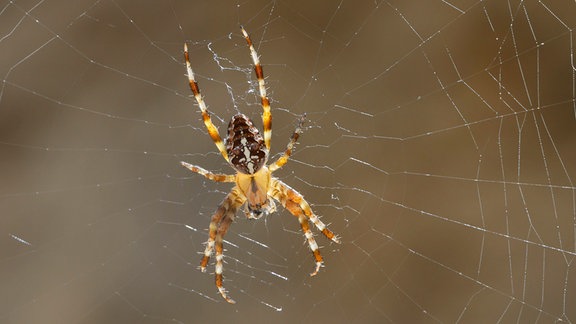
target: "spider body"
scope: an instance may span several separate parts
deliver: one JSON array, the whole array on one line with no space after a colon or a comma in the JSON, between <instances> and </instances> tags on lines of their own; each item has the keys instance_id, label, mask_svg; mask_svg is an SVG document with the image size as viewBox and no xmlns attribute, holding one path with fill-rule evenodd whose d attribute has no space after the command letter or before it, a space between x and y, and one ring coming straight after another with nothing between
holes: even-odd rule
<instances>
[{"instance_id":1,"label":"spider body","mask_svg":"<svg viewBox=\"0 0 576 324\"><path fill-rule=\"evenodd\" d=\"M309 221L332 242L340 243L339 238L314 214L309 205L299 193L272 175L272 173L286 164L292 152L293 147L299 137L305 116L301 117L283 155L273 163L267 165L270 149L272 115L270 109L270 103L267 97L263 71L259 58L246 31L240 28L249 47L254 66L254 70L257 77L262 108L263 134L256 128L251 120L243 114L238 114L233 117L228 126L228 133L225 143L221 139L217 128L212 122L192 70L186 43L183 48L190 88L200 108L203 120L209 134L223 157L237 173L233 175L211 173L199 166L181 162L183 166L213 181L235 183L234 187L219 206L212 217L209 227L209 236L199 268L204 272L214 250L216 255L215 270L215 282L221 296L229 303L235 303L228 295L223 286L223 238L234 219L238 209L244 204L246 217L253 220L272 213L276 210L275 200L297 218L315 260L315 269L311 276L316 275L324 262L309 225Z\"/></svg>"},{"instance_id":2,"label":"spider body","mask_svg":"<svg viewBox=\"0 0 576 324\"><path fill-rule=\"evenodd\" d=\"M245 114L236 114L231 120L228 127L228 137L226 140L226 147L230 163L237 172L236 177L236 184L246 198L246 207L245 212L248 218L256 219L275 211L275 206L274 201L268 198L268 189L271 177L271 173L265 165L268 158L268 149L266 148L264 140L258 129L254 126L251 120Z\"/></svg>"}]
</instances>

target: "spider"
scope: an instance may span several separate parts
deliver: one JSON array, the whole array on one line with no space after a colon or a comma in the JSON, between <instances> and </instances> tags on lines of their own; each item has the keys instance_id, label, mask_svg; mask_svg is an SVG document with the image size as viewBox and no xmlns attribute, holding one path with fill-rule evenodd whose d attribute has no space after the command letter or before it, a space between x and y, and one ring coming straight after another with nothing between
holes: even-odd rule
<instances>
[{"instance_id":1,"label":"spider","mask_svg":"<svg viewBox=\"0 0 576 324\"><path fill-rule=\"evenodd\" d=\"M340 244L339 238L315 215L302 195L270 174L287 163L296 142L302 130L305 114L301 117L283 155L273 163L267 165L270 150L272 117L262 67L257 53L248 34L242 26L240 28L249 48L257 79L263 112L263 136L246 115L240 113L233 116L228 126L228 138L223 142L216 127L212 122L191 67L187 45L184 43L184 55L190 88L201 110L203 121L209 134L223 157L235 171L235 175L215 174L201 167L181 161L182 166L215 182L231 182L236 184L219 206L212 217L209 227L209 236L204 253L200 263L200 270L204 273L214 249L216 257L215 270L215 282L219 292L226 301L232 304L236 302L229 297L223 286L223 238L232 222L239 207L245 205L244 211L248 219L257 219L276 210L275 200L281 203L284 208L297 217L315 259L315 269L310 275L315 276L324 262L309 226L309 220L329 239Z\"/></svg>"}]
</instances>

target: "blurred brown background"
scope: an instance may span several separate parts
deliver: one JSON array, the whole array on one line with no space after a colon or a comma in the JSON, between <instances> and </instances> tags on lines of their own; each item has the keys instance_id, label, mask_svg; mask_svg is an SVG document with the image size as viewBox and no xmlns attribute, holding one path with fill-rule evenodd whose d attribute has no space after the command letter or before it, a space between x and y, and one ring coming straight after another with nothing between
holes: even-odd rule
<instances>
[{"instance_id":1,"label":"blurred brown background","mask_svg":"<svg viewBox=\"0 0 576 324\"><path fill-rule=\"evenodd\" d=\"M32 1L0 3L0 213L0 321L8 323L71 323L318 322L414 323L419 322L572 322L576 320L576 191L575 110L576 84L573 58L576 5L549 1L219 1ZM202 125L198 108L189 92L182 60L182 43L189 43L192 64L213 118L222 134L230 117L238 111L248 114L260 128L259 105L249 53L238 27L241 23L251 34L263 64L273 109L273 155L282 152L295 126L296 117L307 112L306 127L292 161L275 175L304 194L314 209L344 241L338 246L317 235L326 264L318 276L309 278L314 263L295 218L283 210L258 221L247 221L241 212L226 238L225 286L238 304L228 306L216 292L211 264L207 275L197 270L210 217L231 186L213 183L180 167L182 159L217 172L230 172Z\"/></svg>"}]
</instances>

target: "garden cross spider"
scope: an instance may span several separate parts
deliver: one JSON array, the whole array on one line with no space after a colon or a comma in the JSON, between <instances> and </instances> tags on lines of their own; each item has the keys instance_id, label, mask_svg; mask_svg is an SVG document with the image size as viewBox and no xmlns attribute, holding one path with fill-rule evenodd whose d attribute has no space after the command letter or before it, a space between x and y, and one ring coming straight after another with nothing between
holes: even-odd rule
<instances>
[{"instance_id":1,"label":"garden cross spider","mask_svg":"<svg viewBox=\"0 0 576 324\"><path fill-rule=\"evenodd\" d=\"M324 262L309 226L309 220L329 239L340 244L339 239L312 211L309 205L299 193L278 179L270 175L287 163L301 131L305 116L301 117L283 155L272 164L266 165L269 155L271 135L271 115L262 68L257 53L247 32L241 27L242 33L249 47L257 78L263 111L263 136L246 115L240 113L232 117L228 127L228 136L224 144L210 117L191 68L187 45L184 43L184 55L190 87L201 110L203 120L209 134L223 157L236 171L236 175L214 174L198 166L181 161L181 165L215 182L234 182L235 186L219 206L212 217L209 227L209 236L200 265L201 272L205 272L214 248L216 257L215 272L215 282L220 294L228 303L235 303L227 294L223 286L223 238L234 219L237 209L245 203L245 213L248 219L257 219L277 210L273 199L281 203L283 207L297 217L315 259L315 269L311 276L316 275Z\"/></svg>"}]
</instances>

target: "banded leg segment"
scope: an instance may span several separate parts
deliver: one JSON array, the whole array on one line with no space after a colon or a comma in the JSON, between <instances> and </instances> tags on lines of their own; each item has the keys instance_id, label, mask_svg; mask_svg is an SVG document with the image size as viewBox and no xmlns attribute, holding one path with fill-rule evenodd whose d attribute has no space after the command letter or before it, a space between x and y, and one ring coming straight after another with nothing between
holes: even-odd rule
<instances>
[{"instance_id":1,"label":"banded leg segment","mask_svg":"<svg viewBox=\"0 0 576 324\"><path fill-rule=\"evenodd\" d=\"M215 270L215 283L222 297L229 303L233 304L236 302L228 296L226 291L223 285L223 238L234 219L234 213L230 214L225 214L218 227L215 239L215 255L216 259Z\"/></svg>"},{"instance_id":2,"label":"banded leg segment","mask_svg":"<svg viewBox=\"0 0 576 324\"><path fill-rule=\"evenodd\" d=\"M316 266L314 272L309 275L315 276L318 272L323 263L323 259L320 253L318 246L310 229L308 221L310 220L316 227L320 231L329 239L336 243L340 243L339 238L331 231L325 225L312 211L309 205L300 194L276 178L271 178L271 195L277 200L291 213L298 218L300 224L315 259Z\"/></svg>"},{"instance_id":3,"label":"banded leg segment","mask_svg":"<svg viewBox=\"0 0 576 324\"><path fill-rule=\"evenodd\" d=\"M236 177L233 175L219 174L215 174L207 170L206 170L199 166L193 165L183 161L180 161L181 165L187 168L193 172L197 173L213 181L218 182L235 182Z\"/></svg>"},{"instance_id":4,"label":"banded leg segment","mask_svg":"<svg viewBox=\"0 0 576 324\"><path fill-rule=\"evenodd\" d=\"M188 48L186 42L184 45L184 56L187 70L187 74L190 88L193 93L196 100L201 110L203 121L207 129L210 136L216 145L221 154L225 159L227 161L229 161L227 153L223 142L215 125L212 123L211 118L201 94L200 90L196 81L194 75L189 59Z\"/></svg>"},{"instance_id":5,"label":"banded leg segment","mask_svg":"<svg viewBox=\"0 0 576 324\"><path fill-rule=\"evenodd\" d=\"M241 30L246 41L249 47L254 66L254 70L258 80L259 90L263 112L262 116L263 124L264 138L265 144L268 150L270 150L271 134L271 129L272 117L270 109L270 103L266 92L266 88L263 71L258 55L248 34L245 29L241 26Z\"/></svg>"},{"instance_id":6,"label":"banded leg segment","mask_svg":"<svg viewBox=\"0 0 576 324\"><path fill-rule=\"evenodd\" d=\"M201 260L200 267L201 271L205 272L213 250L216 249L216 264L215 279L217 288L224 299L231 303L235 302L228 297L222 284L223 280L223 238L227 231L235 216L237 209L244 203L246 199L241 193L237 187L234 187L220 205L212 217L209 227L209 236L203 256Z\"/></svg>"},{"instance_id":7,"label":"banded leg segment","mask_svg":"<svg viewBox=\"0 0 576 324\"><path fill-rule=\"evenodd\" d=\"M300 118L297 126L291 138L283 155L277 160L273 163L268 166L271 173L277 170L287 163L292 153L294 147L299 137L302 132L302 128L306 115L307 114L303 114Z\"/></svg>"}]
</instances>

